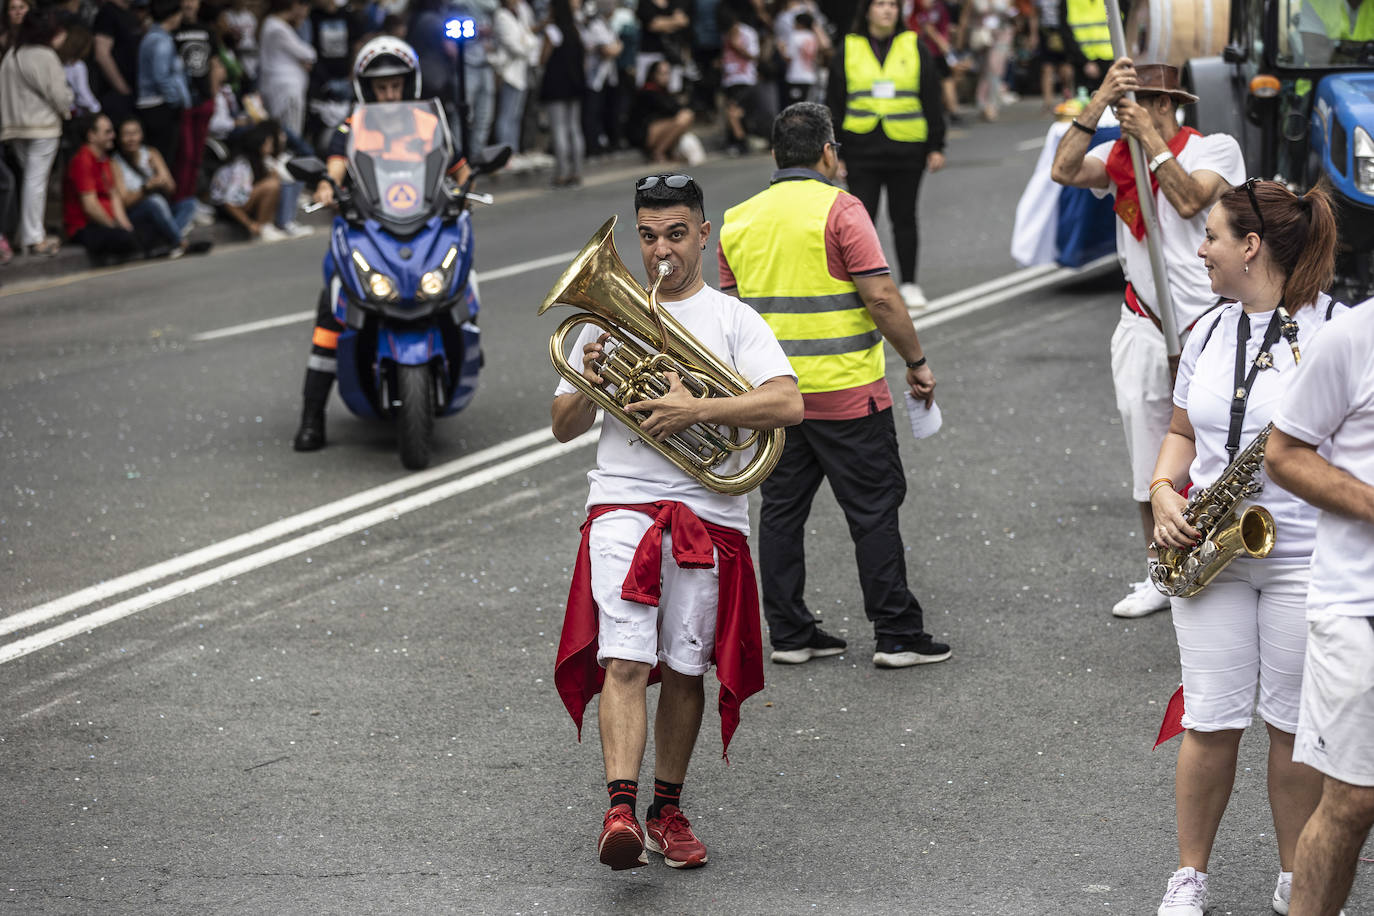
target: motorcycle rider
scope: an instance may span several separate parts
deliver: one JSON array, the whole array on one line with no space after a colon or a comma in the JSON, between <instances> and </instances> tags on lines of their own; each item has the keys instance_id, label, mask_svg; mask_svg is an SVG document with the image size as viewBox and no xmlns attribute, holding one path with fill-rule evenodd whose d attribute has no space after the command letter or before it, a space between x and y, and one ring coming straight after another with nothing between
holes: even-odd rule
<instances>
[{"instance_id":1,"label":"motorcycle rider","mask_svg":"<svg viewBox=\"0 0 1374 916\"><path fill-rule=\"evenodd\" d=\"M321 292L304 385L302 419L293 444L295 451L314 451L325 446L325 409L335 380L337 340L344 327L335 317L329 290ZM358 103L365 104L419 100L421 85L418 56L408 43L392 36L381 36L366 43L359 51L353 70L353 86ZM348 146L354 115L338 125L330 137L326 165L327 178L320 179L313 196L316 203L333 206L335 199L334 189L347 178ZM466 169L462 161L454 169Z\"/></svg>"}]
</instances>

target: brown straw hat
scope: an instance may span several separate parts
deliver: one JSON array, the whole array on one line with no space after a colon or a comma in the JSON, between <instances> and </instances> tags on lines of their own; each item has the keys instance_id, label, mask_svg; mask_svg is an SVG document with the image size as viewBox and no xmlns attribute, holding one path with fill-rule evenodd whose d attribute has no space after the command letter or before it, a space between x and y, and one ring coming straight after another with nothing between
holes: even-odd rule
<instances>
[{"instance_id":1,"label":"brown straw hat","mask_svg":"<svg viewBox=\"0 0 1374 916\"><path fill-rule=\"evenodd\" d=\"M1199 102L1199 97L1180 88L1179 80L1180 70L1176 67L1165 64L1152 63L1135 65L1137 81L1136 93L1155 93L1169 95L1180 105Z\"/></svg>"}]
</instances>

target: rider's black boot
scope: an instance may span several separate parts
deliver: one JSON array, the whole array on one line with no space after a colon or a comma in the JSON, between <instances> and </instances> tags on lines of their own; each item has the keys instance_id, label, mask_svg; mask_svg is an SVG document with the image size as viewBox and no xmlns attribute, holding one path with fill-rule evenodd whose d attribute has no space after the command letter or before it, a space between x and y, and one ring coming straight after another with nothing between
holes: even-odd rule
<instances>
[{"instance_id":1,"label":"rider's black boot","mask_svg":"<svg viewBox=\"0 0 1374 916\"><path fill-rule=\"evenodd\" d=\"M326 445L325 424L325 408L334 380L334 374L308 368L304 386L304 402L301 423L294 440L293 446L296 451L314 451L322 448Z\"/></svg>"}]
</instances>

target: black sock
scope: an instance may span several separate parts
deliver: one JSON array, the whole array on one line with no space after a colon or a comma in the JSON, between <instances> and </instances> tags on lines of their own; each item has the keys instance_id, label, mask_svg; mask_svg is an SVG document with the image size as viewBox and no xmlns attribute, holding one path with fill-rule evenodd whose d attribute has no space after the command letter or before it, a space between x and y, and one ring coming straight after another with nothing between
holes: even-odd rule
<instances>
[{"instance_id":1,"label":"black sock","mask_svg":"<svg viewBox=\"0 0 1374 916\"><path fill-rule=\"evenodd\" d=\"M637 802L637 789L638 785L636 780L612 780L607 783L607 788L610 799L610 806L614 807L621 804L627 804L633 813Z\"/></svg>"},{"instance_id":2,"label":"black sock","mask_svg":"<svg viewBox=\"0 0 1374 916\"><path fill-rule=\"evenodd\" d=\"M654 785L654 799L647 813L647 818L658 818L664 806L671 805L679 807L683 784L679 783L670 783L656 778Z\"/></svg>"}]
</instances>

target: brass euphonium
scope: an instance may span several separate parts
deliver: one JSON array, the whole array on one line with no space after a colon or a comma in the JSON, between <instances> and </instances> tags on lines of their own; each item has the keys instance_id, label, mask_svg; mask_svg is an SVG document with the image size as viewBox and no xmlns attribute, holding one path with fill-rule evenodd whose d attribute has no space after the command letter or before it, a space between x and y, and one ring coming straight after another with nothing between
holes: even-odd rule
<instances>
[{"instance_id":1,"label":"brass euphonium","mask_svg":"<svg viewBox=\"0 0 1374 916\"><path fill-rule=\"evenodd\" d=\"M670 386L663 373L676 372L684 386L696 397L732 397L750 391L754 387L705 347L657 303L657 289L672 268L665 261L647 294L619 258L613 241L614 215L600 228L564 272L540 306L539 315L559 302L586 310L564 320L550 338L549 353L555 369L589 399L634 431L639 431L642 415L625 409L625 404L664 396ZM782 429L762 431L698 423L660 441L647 433L640 437L646 443L706 487L722 494L741 494L756 488L772 471L781 454L784 437ZM573 330L588 322L611 334L604 346L604 358L597 370L604 384L595 386L570 364L565 354L565 340ZM755 448L754 452L737 471L723 468L731 456Z\"/></svg>"}]
</instances>

